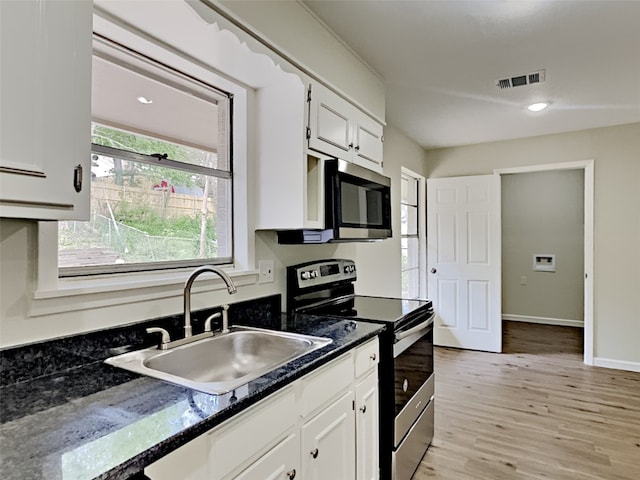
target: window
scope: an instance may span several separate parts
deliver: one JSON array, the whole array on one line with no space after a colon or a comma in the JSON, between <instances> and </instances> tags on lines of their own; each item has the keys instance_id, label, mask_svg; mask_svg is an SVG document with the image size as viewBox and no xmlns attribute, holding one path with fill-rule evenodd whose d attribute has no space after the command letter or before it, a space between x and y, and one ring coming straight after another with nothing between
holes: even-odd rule
<instances>
[{"instance_id":1,"label":"window","mask_svg":"<svg viewBox=\"0 0 640 480\"><path fill-rule=\"evenodd\" d=\"M102 38L94 40L92 95L91 219L87 222L61 222L58 231L58 263L60 276L160 269L198 265L204 263L232 263L233 257L232 222L231 95Z\"/></svg>"},{"instance_id":2,"label":"window","mask_svg":"<svg viewBox=\"0 0 640 480\"><path fill-rule=\"evenodd\" d=\"M402 298L419 298L421 294L421 282L420 227L420 214L423 206L419 204L420 194L421 178L410 173L403 168L401 175L401 223L402 277Z\"/></svg>"}]
</instances>

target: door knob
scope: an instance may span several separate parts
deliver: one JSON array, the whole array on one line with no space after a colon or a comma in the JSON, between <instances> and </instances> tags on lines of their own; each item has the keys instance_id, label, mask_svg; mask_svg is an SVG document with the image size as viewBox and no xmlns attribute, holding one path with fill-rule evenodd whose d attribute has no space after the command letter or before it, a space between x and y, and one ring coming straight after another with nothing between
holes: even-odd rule
<instances>
[{"instance_id":1,"label":"door knob","mask_svg":"<svg viewBox=\"0 0 640 480\"><path fill-rule=\"evenodd\" d=\"M433 274L435 274L437 271L437 269L435 268L431 268L430 272Z\"/></svg>"}]
</instances>

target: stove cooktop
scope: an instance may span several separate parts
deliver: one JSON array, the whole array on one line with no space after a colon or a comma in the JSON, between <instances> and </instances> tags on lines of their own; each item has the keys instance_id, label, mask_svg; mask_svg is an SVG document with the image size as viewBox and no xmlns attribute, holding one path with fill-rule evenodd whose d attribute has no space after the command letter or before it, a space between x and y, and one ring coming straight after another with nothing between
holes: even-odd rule
<instances>
[{"instance_id":1,"label":"stove cooktop","mask_svg":"<svg viewBox=\"0 0 640 480\"><path fill-rule=\"evenodd\" d=\"M394 298L365 296L355 295L353 298L354 302L353 305L354 317L374 321L386 323L396 323L420 311L431 309L431 301Z\"/></svg>"},{"instance_id":2,"label":"stove cooktop","mask_svg":"<svg viewBox=\"0 0 640 480\"><path fill-rule=\"evenodd\" d=\"M432 310L432 302L427 300L419 300L383 297L352 295L336 301L331 301L305 309L299 313L345 317L372 322L393 325L394 331L414 321L417 317L421 317Z\"/></svg>"}]
</instances>

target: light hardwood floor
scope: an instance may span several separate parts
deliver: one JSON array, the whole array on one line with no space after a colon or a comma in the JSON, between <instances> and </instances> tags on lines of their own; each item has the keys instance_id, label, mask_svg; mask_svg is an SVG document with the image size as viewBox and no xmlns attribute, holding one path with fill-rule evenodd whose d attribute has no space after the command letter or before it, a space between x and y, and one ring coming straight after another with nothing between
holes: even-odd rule
<instances>
[{"instance_id":1,"label":"light hardwood floor","mask_svg":"<svg viewBox=\"0 0 640 480\"><path fill-rule=\"evenodd\" d=\"M582 330L576 328L504 322L504 353L497 354L442 348L436 348L436 424L434 440L413 479L469 480L532 479L559 480L640 480L640 373L585 366L582 362Z\"/></svg>"}]
</instances>

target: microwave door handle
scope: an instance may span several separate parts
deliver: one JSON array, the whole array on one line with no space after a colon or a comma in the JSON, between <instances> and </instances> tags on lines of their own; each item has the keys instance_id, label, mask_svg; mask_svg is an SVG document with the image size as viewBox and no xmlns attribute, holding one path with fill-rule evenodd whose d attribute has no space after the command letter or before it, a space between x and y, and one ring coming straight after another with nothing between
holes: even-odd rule
<instances>
[{"instance_id":1,"label":"microwave door handle","mask_svg":"<svg viewBox=\"0 0 640 480\"><path fill-rule=\"evenodd\" d=\"M397 342L409 336L428 328L433 324L435 316L435 311L427 320L411 328L404 331L399 332L395 334L395 341Z\"/></svg>"}]
</instances>

